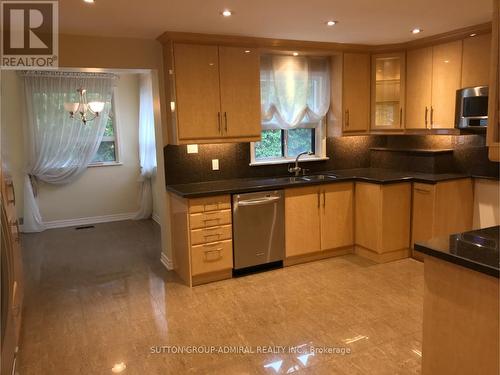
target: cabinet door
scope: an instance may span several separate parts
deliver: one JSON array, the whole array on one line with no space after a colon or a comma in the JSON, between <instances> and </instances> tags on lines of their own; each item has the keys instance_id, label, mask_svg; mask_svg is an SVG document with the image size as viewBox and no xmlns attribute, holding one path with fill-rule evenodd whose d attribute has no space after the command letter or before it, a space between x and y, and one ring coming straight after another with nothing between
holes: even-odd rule
<instances>
[{"instance_id":1,"label":"cabinet door","mask_svg":"<svg viewBox=\"0 0 500 375\"><path fill-rule=\"evenodd\" d=\"M192 140L215 139L221 136L219 77L218 46L183 44L174 44L174 63L178 135L179 140Z\"/></svg>"},{"instance_id":2,"label":"cabinet door","mask_svg":"<svg viewBox=\"0 0 500 375\"><path fill-rule=\"evenodd\" d=\"M426 241L433 237L434 216L435 208L435 185L415 183L413 187L412 233L412 249L415 242Z\"/></svg>"},{"instance_id":3,"label":"cabinet door","mask_svg":"<svg viewBox=\"0 0 500 375\"><path fill-rule=\"evenodd\" d=\"M371 87L372 95L371 104L372 104L371 127L376 130L391 130L403 128L403 113L405 94L405 57L404 53L395 54L377 55L372 56L372 83Z\"/></svg>"},{"instance_id":4,"label":"cabinet door","mask_svg":"<svg viewBox=\"0 0 500 375\"><path fill-rule=\"evenodd\" d=\"M321 188L322 197L321 218L321 250L328 250L353 245L353 183L334 183L336 184L326 185Z\"/></svg>"},{"instance_id":5,"label":"cabinet door","mask_svg":"<svg viewBox=\"0 0 500 375\"><path fill-rule=\"evenodd\" d=\"M248 138L259 139L261 132L260 76L260 59L258 50L238 47L219 47L220 79L221 101L221 110L223 122L223 131L224 137L235 138Z\"/></svg>"},{"instance_id":6,"label":"cabinet door","mask_svg":"<svg viewBox=\"0 0 500 375\"><path fill-rule=\"evenodd\" d=\"M379 241L382 223L381 221L382 209L381 205L382 197L381 185L377 184L358 182L356 182L355 195L355 244L376 251L379 247Z\"/></svg>"},{"instance_id":7,"label":"cabinet door","mask_svg":"<svg viewBox=\"0 0 500 375\"><path fill-rule=\"evenodd\" d=\"M285 229L286 257L290 257L300 255L317 252L321 250L320 241L320 193L318 187L306 187L285 190Z\"/></svg>"},{"instance_id":8,"label":"cabinet door","mask_svg":"<svg viewBox=\"0 0 500 375\"><path fill-rule=\"evenodd\" d=\"M461 87L469 87L485 85L489 85L489 69L490 61L491 39L491 34L484 34L464 39L463 44L462 75L462 80Z\"/></svg>"},{"instance_id":9,"label":"cabinet door","mask_svg":"<svg viewBox=\"0 0 500 375\"><path fill-rule=\"evenodd\" d=\"M343 132L355 132L368 131L370 120L370 55L358 53L345 53L343 63Z\"/></svg>"},{"instance_id":10,"label":"cabinet door","mask_svg":"<svg viewBox=\"0 0 500 375\"><path fill-rule=\"evenodd\" d=\"M381 219L382 223L381 234L378 251L380 253L389 252L399 250L407 250L410 245L410 231L411 209L411 183L397 183L395 184L389 184L381 186L382 196L381 200L382 214Z\"/></svg>"},{"instance_id":11,"label":"cabinet door","mask_svg":"<svg viewBox=\"0 0 500 375\"><path fill-rule=\"evenodd\" d=\"M436 185L436 203L434 223L434 231L433 236L443 236L467 231L472 229L473 211L473 184L470 178L465 179L441 182Z\"/></svg>"},{"instance_id":12,"label":"cabinet door","mask_svg":"<svg viewBox=\"0 0 500 375\"><path fill-rule=\"evenodd\" d=\"M461 81L462 53L462 40L439 45L433 47L432 90L432 101L430 117L431 127L435 129L451 128L455 128L455 114L456 92L460 87Z\"/></svg>"},{"instance_id":13,"label":"cabinet door","mask_svg":"<svg viewBox=\"0 0 500 375\"><path fill-rule=\"evenodd\" d=\"M406 83L406 116L405 127L408 129L424 129L430 127L429 119L429 115L431 100L432 78L432 48L422 48L408 51L406 64L407 68Z\"/></svg>"}]
</instances>

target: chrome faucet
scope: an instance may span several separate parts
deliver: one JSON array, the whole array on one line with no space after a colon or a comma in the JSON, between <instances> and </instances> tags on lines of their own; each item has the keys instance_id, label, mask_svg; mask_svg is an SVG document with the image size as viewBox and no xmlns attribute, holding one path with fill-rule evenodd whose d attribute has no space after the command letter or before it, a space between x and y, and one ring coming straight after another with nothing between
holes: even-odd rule
<instances>
[{"instance_id":1,"label":"chrome faucet","mask_svg":"<svg viewBox=\"0 0 500 375\"><path fill-rule=\"evenodd\" d=\"M295 166L293 167L289 167L288 170L289 173L293 173L296 175L294 176L299 176L302 169L298 164L299 162L299 158L303 155L313 155L313 152L309 151L304 151L306 152L299 153L296 158L295 161Z\"/></svg>"}]
</instances>

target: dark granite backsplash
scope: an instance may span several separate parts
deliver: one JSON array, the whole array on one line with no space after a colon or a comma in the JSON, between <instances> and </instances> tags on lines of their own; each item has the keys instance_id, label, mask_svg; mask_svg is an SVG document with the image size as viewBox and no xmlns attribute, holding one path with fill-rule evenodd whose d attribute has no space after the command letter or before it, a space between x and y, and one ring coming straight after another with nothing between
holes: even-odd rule
<instances>
[{"instance_id":1,"label":"dark granite backsplash","mask_svg":"<svg viewBox=\"0 0 500 375\"><path fill-rule=\"evenodd\" d=\"M428 173L438 173L461 172L495 177L499 175L499 164L488 161L484 135L462 135L458 136L438 135L389 135L373 135L371 136L351 136L327 138L327 155L330 160L303 163L303 167L313 172L332 170L374 167ZM260 166L250 166L250 143L238 143L236 144L217 144L199 145L199 152L195 154L188 154L185 146L167 145L164 150L167 184L176 184L237 178L287 175L287 164ZM449 152L431 153L411 152L411 150L430 150L453 149ZM211 167L211 159L219 159L220 171L213 171ZM383 150L379 148L396 149L399 151Z\"/></svg>"}]
</instances>

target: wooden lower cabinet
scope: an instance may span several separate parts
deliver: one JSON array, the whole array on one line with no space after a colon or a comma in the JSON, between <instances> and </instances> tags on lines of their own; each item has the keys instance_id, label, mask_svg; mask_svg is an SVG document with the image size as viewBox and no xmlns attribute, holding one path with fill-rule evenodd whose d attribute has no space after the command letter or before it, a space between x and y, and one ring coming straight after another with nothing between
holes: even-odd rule
<instances>
[{"instance_id":1,"label":"wooden lower cabinet","mask_svg":"<svg viewBox=\"0 0 500 375\"><path fill-rule=\"evenodd\" d=\"M186 199L170 193L170 205L174 270L187 285L191 286L232 277L233 260L232 247L232 231L231 200L230 195L191 199Z\"/></svg>"},{"instance_id":2,"label":"wooden lower cabinet","mask_svg":"<svg viewBox=\"0 0 500 375\"><path fill-rule=\"evenodd\" d=\"M319 212L320 208L321 200L320 192L318 186L293 188L285 190L285 244L286 248L285 253L287 258L290 257L313 253L317 252L321 250L320 230L320 216Z\"/></svg>"},{"instance_id":3,"label":"wooden lower cabinet","mask_svg":"<svg viewBox=\"0 0 500 375\"><path fill-rule=\"evenodd\" d=\"M442 236L467 231L472 229L473 214L473 184L470 178L441 182L434 184L414 183L413 190L412 231L412 236L411 243L412 249L415 242L425 241L435 237ZM419 252L413 251L413 256L418 259L423 259L423 255Z\"/></svg>"},{"instance_id":4,"label":"wooden lower cabinet","mask_svg":"<svg viewBox=\"0 0 500 375\"><path fill-rule=\"evenodd\" d=\"M411 183L379 184L357 182L355 189L355 253L368 258L377 262L386 262L407 257L409 256L410 230L411 188Z\"/></svg>"},{"instance_id":5,"label":"wooden lower cabinet","mask_svg":"<svg viewBox=\"0 0 500 375\"><path fill-rule=\"evenodd\" d=\"M354 198L353 187L353 183L336 183L338 184L324 185L321 189L323 197L322 204L322 209L320 210L321 224L321 250L326 250L344 247L353 245L353 202Z\"/></svg>"},{"instance_id":6,"label":"wooden lower cabinet","mask_svg":"<svg viewBox=\"0 0 500 375\"><path fill-rule=\"evenodd\" d=\"M332 250L351 248L353 244L353 183L335 183L309 187L285 189L285 228L286 258L303 257L314 255L321 257L341 254L347 251L328 252Z\"/></svg>"}]
</instances>

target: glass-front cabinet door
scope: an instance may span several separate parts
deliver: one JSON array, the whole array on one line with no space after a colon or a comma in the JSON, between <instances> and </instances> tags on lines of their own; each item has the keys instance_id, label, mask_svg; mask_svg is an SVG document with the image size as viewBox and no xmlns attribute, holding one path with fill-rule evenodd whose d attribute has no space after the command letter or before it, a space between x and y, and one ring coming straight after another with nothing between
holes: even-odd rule
<instances>
[{"instance_id":1,"label":"glass-front cabinet door","mask_svg":"<svg viewBox=\"0 0 500 375\"><path fill-rule=\"evenodd\" d=\"M404 130L404 109L405 89L404 85L405 77L405 53L396 53L394 54L372 55L372 82L371 89L372 93L371 98L372 105L371 128L375 130Z\"/></svg>"}]
</instances>

